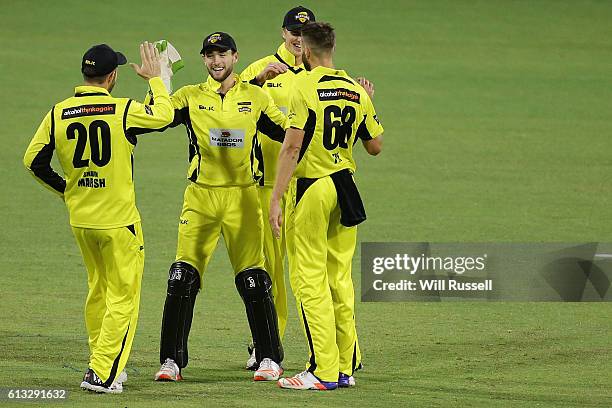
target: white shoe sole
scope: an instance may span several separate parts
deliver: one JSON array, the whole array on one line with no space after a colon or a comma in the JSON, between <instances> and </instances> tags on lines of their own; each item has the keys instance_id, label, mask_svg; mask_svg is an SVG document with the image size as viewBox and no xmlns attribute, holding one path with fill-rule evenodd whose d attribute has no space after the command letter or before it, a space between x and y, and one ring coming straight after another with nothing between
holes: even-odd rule
<instances>
[{"instance_id":1,"label":"white shoe sole","mask_svg":"<svg viewBox=\"0 0 612 408\"><path fill-rule=\"evenodd\" d=\"M170 374L164 373L157 373L155 376L155 381L164 382L177 382L182 380L183 379L181 375L174 376Z\"/></svg>"},{"instance_id":2,"label":"white shoe sole","mask_svg":"<svg viewBox=\"0 0 612 408\"><path fill-rule=\"evenodd\" d=\"M82 389L92 391L99 393L101 393L118 394L122 392L122 388L115 388L113 389L105 387L93 385L85 381L83 381L80 386Z\"/></svg>"},{"instance_id":3,"label":"white shoe sole","mask_svg":"<svg viewBox=\"0 0 612 408\"><path fill-rule=\"evenodd\" d=\"M284 371L281 369L280 371L274 370L270 370L256 371L254 375L254 381L277 381L283 373Z\"/></svg>"}]
</instances>

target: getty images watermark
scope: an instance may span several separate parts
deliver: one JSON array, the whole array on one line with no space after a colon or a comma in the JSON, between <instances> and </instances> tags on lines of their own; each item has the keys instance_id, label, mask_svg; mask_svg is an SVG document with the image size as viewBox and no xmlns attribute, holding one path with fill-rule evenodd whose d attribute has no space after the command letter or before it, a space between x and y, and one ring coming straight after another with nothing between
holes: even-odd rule
<instances>
[{"instance_id":1,"label":"getty images watermark","mask_svg":"<svg viewBox=\"0 0 612 408\"><path fill-rule=\"evenodd\" d=\"M612 301L610 288L612 279L612 244L592 243L366 243L361 245L362 301L444 301L463 300L568 301Z\"/></svg>"},{"instance_id":2,"label":"getty images watermark","mask_svg":"<svg viewBox=\"0 0 612 408\"><path fill-rule=\"evenodd\" d=\"M427 272L442 271L446 273L454 273L460 276L466 272L479 271L485 271L487 254L480 256L445 256L427 256L423 254L414 257L404 252L403 254L397 254L393 257L375 257L372 262L372 272L376 275L381 275L387 271L403 271L413 276L420 272ZM391 290L425 291L440 290L444 291L492 290L492 280L488 279L483 282L466 282L455 279L440 279L431 278L407 279L402 279L396 282L386 282L382 279L376 279L373 283L373 288L378 291Z\"/></svg>"}]
</instances>

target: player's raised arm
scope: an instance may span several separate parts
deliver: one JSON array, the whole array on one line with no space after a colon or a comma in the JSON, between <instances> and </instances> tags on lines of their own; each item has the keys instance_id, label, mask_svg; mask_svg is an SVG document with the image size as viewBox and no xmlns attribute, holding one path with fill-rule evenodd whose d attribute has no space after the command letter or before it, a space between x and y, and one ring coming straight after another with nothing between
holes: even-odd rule
<instances>
[{"instance_id":1,"label":"player's raised arm","mask_svg":"<svg viewBox=\"0 0 612 408\"><path fill-rule=\"evenodd\" d=\"M144 133L148 130L165 128L172 123L174 116L174 109L167 90L161 79L161 68L159 56L159 52L153 43L145 42L140 45L141 65L132 63L130 64L137 74L149 82L152 98L155 103L151 105L145 105L135 101L129 101L128 111L125 124L126 132L133 135Z\"/></svg>"},{"instance_id":2,"label":"player's raised arm","mask_svg":"<svg viewBox=\"0 0 612 408\"><path fill-rule=\"evenodd\" d=\"M66 180L53 170L50 164L55 147L53 108L45 117L40 125L28 147L25 153L23 161L25 166L35 178L38 181L44 186L53 192L63 197L66 186Z\"/></svg>"}]
</instances>

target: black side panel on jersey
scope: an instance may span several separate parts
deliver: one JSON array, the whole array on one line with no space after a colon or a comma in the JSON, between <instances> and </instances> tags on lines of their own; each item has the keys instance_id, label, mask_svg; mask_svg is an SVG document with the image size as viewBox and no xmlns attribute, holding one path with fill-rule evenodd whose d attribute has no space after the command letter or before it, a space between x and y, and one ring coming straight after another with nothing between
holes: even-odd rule
<instances>
[{"instance_id":1,"label":"black side panel on jersey","mask_svg":"<svg viewBox=\"0 0 612 408\"><path fill-rule=\"evenodd\" d=\"M162 322L160 353L160 363L164 363L167 357L173 359L180 368L184 368L188 362L188 338L192 321L194 305L200 286L200 277L196 268L186 262L178 261L171 265L169 272L167 295L164 307Z\"/></svg>"},{"instance_id":2,"label":"black side panel on jersey","mask_svg":"<svg viewBox=\"0 0 612 408\"><path fill-rule=\"evenodd\" d=\"M341 224L346 227L351 227L359 224L366 219L366 215L364 206L358 190L351 173L349 169L344 169L330 175L335 187L341 212L340 221Z\"/></svg>"},{"instance_id":3,"label":"black side panel on jersey","mask_svg":"<svg viewBox=\"0 0 612 408\"><path fill-rule=\"evenodd\" d=\"M235 280L236 287L242 298L244 303L255 349L256 357L258 364L265 358L269 358L280 364L285 356L279 335L277 316L272 296L272 283L267 272L261 269L254 268L243 271L236 275Z\"/></svg>"},{"instance_id":4,"label":"black side panel on jersey","mask_svg":"<svg viewBox=\"0 0 612 408\"><path fill-rule=\"evenodd\" d=\"M252 174L255 181L259 183L260 186L264 186L265 176L265 164L263 158L263 154L260 141L258 139L256 133L253 139L253 143L250 155L251 169ZM255 162L257 162L257 168L255 168Z\"/></svg>"},{"instance_id":5,"label":"black side panel on jersey","mask_svg":"<svg viewBox=\"0 0 612 408\"><path fill-rule=\"evenodd\" d=\"M189 140L189 164L197 155L198 165L197 167L189 177L189 181L196 182L200 169L201 163L201 156L198 145L197 141L197 137L193 128L189 112L189 107L185 107L180 110L181 117L187 131L187 135Z\"/></svg>"},{"instance_id":6,"label":"black side panel on jersey","mask_svg":"<svg viewBox=\"0 0 612 408\"><path fill-rule=\"evenodd\" d=\"M130 106L132 102L131 98L127 103L124 111L123 118L123 125L124 133L126 138L131 144L135 146L137 144L137 140L136 136L133 132L133 129L128 130L127 125L127 117Z\"/></svg>"},{"instance_id":7,"label":"black side panel on jersey","mask_svg":"<svg viewBox=\"0 0 612 408\"><path fill-rule=\"evenodd\" d=\"M41 149L34 158L30 166L30 169L34 174L38 178L58 192L64 194L66 187L66 181L57 173L53 170L50 164L55 146L55 122L54 115L55 105L51 111L51 119L50 142Z\"/></svg>"},{"instance_id":8,"label":"black side panel on jersey","mask_svg":"<svg viewBox=\"0 0 612 408\"><path fill-rule=\"evenodd\" d=\"M271 120L266 114L262 112L257 122L257 130L263 133L269 137L273 140L278 142L283 143L285 135L285 131L282 127Z\"/></svg>"},{"instance_id":9,"label":"black side panel on jersey","mask_svg":"<svg viewBox=\"0 0 612 408\"><path fill-rule=\"evenodd\" d=\"M303 130L305 131L304 137L298 158L298 162L300 161L307 150L310 143L311 143L314 133L316 125L316 113L309 108L309 114Z\"/></svg>"}]
</instances>

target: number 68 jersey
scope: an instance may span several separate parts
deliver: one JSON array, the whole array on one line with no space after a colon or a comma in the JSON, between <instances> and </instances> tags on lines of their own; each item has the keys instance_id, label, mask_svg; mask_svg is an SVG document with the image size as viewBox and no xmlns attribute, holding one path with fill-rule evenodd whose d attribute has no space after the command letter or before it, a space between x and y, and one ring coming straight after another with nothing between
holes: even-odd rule
<instances>
[{"instance_id":1,"label":"number 68 jersey","mask_svg":"<svg viewBox=\"0 0 612 408\"><path fill-rule=\"evenodd\" d=\"M143 129L158 129L167 126L172 120L174 112L167 92L160 78L152 78L149 82L152 91L156 97L154 106L144 105L126 98L116 98L111 96L106 89L93 86L80 86L75 88L75 95L55 105L45 117L25 153L24 164L41 184L63 197L68 209L72 227L103 229L117 228L139 222L140 216L136 207L133 177L133 155L137 134L143 133ZM49 164L55 150L65 178L55 172Z\"/></svg>"},{"instance_id":2,"label":"number 68 jersey","mask_svg":"<svg viewBox=\"0 0 612 408\"><path fill-rule=\"evenodd\" d=\"M354 172L356 167L352 152L353 145L360 139L369 140L377 137L383 133L383 128L378 119L371 100L361 85L348 76L345 71L319 66L297 79L290 97L288 118L290 127L304 130L305 134L294 175L299 178L320 178L345 169Z\"/></svg>"}]
</instances>

